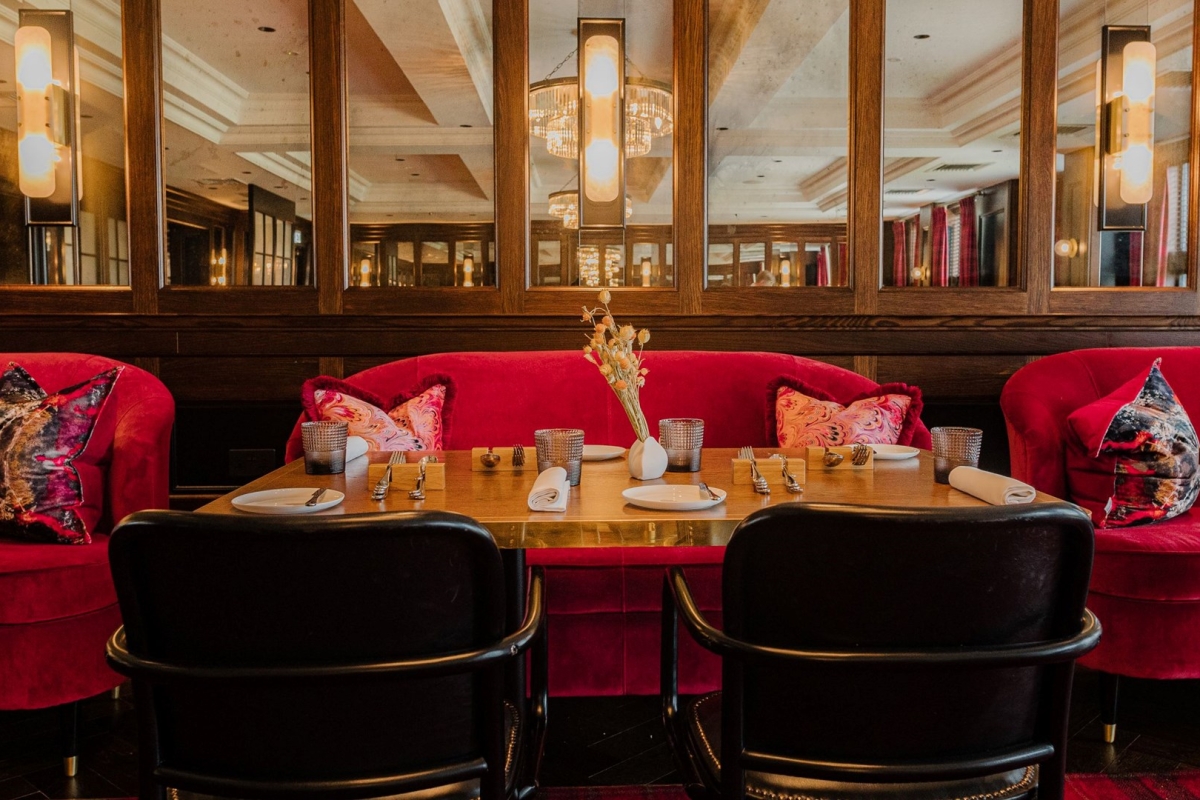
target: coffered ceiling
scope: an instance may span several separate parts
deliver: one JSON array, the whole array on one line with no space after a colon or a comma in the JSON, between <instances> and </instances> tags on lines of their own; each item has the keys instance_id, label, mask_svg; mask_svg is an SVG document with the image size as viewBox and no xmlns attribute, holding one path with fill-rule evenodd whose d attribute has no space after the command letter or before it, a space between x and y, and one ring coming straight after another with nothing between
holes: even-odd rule
<instances>
[{"instance_id":1,"label":"coffered ceiling","mask_svg":"<svg viewBox=\"0 0 1200 800\"><path fill-rule=\"evenodd\" d=\"M483 221L493 214L491 0L350 0L347 11L352 221ZM849 0L710 0L710 222L829 221L845 220ZM263 185L296 201L300 215L309 215L309 113L307 66L307 6L303 0L231 2L162 1L168 183L232 206L245 207L247 183ZM1021 0L888 0L885 135L885 212L890 218L1018 176ZM1188 135L1192 0L1062 0L1060 150L1091 146L1094 120L1094 67L1104 22L1151 24L1160 53L1159 141ZM573 75L576 18L583 15L627 17L628 74L671 82L671 0L530 0L530 73L532 80ZM122 154L119 3L114 0L72 0L81 53L84 147L88 155L120 166ZM635 204L633 223L670 222L672 176L669 136L629 166L629 193ZM19 7L64 7L62 0L0 1L0 127L15 129L12 41ZM548 155L541 140L531 140L532 214L544 219L547 194L575 185L573 163Z\"/></svg>"}]
</instances>

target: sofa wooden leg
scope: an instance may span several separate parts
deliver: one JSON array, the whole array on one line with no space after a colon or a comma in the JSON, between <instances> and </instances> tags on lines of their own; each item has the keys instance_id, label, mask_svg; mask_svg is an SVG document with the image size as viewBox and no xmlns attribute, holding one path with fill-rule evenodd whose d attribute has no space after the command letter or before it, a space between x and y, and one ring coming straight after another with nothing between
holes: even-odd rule
<instances>
[{"instance_id":1,"label":"sofa wooden leg","mask_svg":"<svg viewBox=\"0 0 1200 800\"><path fill-rule=\"evenodd\" d=\"M79 705L78 701L59 706L60 740L62 751L64 775L69 778L73 778L77 775L78 767L78 739Z\"/></svg>"},{"instance_id":2,"label":"sofa wooden leg","mask_svg":"<svg viewBox=\"0 0 1200 800\"><path fill-rule=\"evenodd\" d=\"M1117 727L1117 716L1119 685L1119 676L1115 674L1102 672L1100 676L1100 702L1104 741L1110 744L1115 743Z\"/></svg>"}]
</instances>

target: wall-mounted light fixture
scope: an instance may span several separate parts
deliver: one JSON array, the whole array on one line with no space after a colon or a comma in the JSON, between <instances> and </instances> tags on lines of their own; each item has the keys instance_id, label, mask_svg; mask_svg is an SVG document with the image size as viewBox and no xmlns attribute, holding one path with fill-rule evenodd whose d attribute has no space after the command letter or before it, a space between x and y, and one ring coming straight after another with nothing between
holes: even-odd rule
<instances>
[{"instance_id":1,"label":"wall-mounted light fixture","mask_svg":"<svg viewBox=\"0 0 1200 800\"><path fill-rule=\"evenodd\" d=\"M82 167L79 155L78 57L75 47L71 12L21 9L15 34L19 189L26 197L26 220L29 225L77 225L78 202L82 195Z\"/></svg>"},{"instance_id":2,"label":"wall-mounted light fixture","mask_svg":"<svg viewBox=\"0 0 1200 800\"><path fill-rule=\"evenodd\" d=\"M371 262L368 256L361 259L359 267L360 271L360 277L359 286L363 288L371 287Z\"/></svg>"},{"instance_id":3,"label":"wall-mounted light fixture","mask_svg":"<svg viewBox=\"0 0 1200 800\"><path fill-rule=\"evenodd\" d=\"M1075 238L1064 238L1056 241L1053 248L1056 255L1066 258L1075 258L1080 252L1080 244Z\"/></svg>"},{"instance_id":4,"label":"wall-mounted light fixture","mask_svg":"<svg viewBox=\"0 0 1200 800\"><path fill-rule=\"evenodd\" d=\"M780 277L780 286L787 287L791 285L791 260L787 257L783 257L780 261L779 269Z\"/></svg>"},{"instance_id":5,"label":"wall-mounted light fixture","mask_svg":"<svg viewBox=\"0 0 1200 800\"><path fill-rule=\"evenodd\" d=\"M648 256L644 256L641 260L640 264L641 268L641 283L642 287L651 287L652 269L652 259Z\"/></svg>"},{"instance_id":6,"label":"wall-mounted light fixture","mask_svg":"<svg viewBox=\"0 0 1200 800\"><path fill-rule=\"evenodd\" d=\"M1098 92L1100 98L1099 145L1103 155L1098 171L1098 226L1100 230L1145 230L1148 204L1152 197L1154 177L1154 112L1156 85L1156 53L1149 26L1105 26L1102 31L1102 50Z\"/></svg>"},{"instance_id":7,"label":"wall-mounted light fixture","mask_svg":"<svg viewBox=\"0 0 1200 800\"><path fill-rule=\"evenodd\" d=\"M463 258L462 265L463 282L462 287L474 287L473 281L474 261L472 253L466 253Z\"/></svg>"},{"instance_id":8,"label":"wall-mounted light fixture","mask_svg":"<svg viewBox=\"0 0 1200 800\"><path fill-rule=\"evenodd\" d=\"M579 84L580 90L580 141L579 154L580 194L579 215L581 228L620 227L624 226L625 168L624 146L625 134L624 105L625 71L625 50L624 19L586 19L578 21Z\"/></svg>"}]
</instances>

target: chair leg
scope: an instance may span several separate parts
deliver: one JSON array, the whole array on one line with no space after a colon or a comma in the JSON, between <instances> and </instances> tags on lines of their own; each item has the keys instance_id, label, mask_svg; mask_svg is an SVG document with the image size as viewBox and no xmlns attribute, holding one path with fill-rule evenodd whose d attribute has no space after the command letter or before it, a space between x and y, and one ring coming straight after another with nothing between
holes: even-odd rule
<instances>
[{"instance_id":1,"label":"chair leg","mask_svg":"<svg viewBox=\"0 0 1200 800\"><path fill-rule=\"evenodd\" d=\"M60 740L63 758L63 767L65 776L72 779L77 775L78 767L78 740L79 702L73 702L59 706Z\"/></svg>"},{"instance_id":2,"label":"chair leg","mask_svg":"<svg viewBox=\"0 0 1200 800\"><path fill-rule=\"evenodd\" d=\"M1100 700L1101 720L1103 724L1103 734L1105 742L1111 744L1115 742L1117 729L1117 716L1119 685L1119 675L1103 672L1100 675Z\"/></svg>"},{"instance_id":3,"label":"chair leg","mask_svg":"<svg viewBox=\"0 0 1200 800\"><path fill-rule=\"evenodd\" d=\"M119 700L121 695L121 686L119 685L112 688L110 694L112 700Z\"/></svg>"}]
</instances>

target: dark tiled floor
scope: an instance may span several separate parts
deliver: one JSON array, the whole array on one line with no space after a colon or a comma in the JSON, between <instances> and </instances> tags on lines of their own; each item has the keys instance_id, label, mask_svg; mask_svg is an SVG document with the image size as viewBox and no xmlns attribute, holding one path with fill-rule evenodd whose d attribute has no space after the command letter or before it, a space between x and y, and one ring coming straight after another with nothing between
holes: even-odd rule
<instances>
[{"instance_id":1,"label":"dark tiled floor","mask_svg":"<svg viewBox=\"0 0 1200 800\"><path fill-rule=\"evenodd\" d=\"M0 800L131 797L136 794L136 721L128 699L112 700L106 695L84 704L80 777L70 780L61 776L57 742L57 718L53 711L0 713ZM1080 672L1072 709L1069 771L1122 774L1200 769L1200 681L1124 681L1118 743L1104 745L1096 709L1096 676ZM627 697L619 698L559 698L552 701L550 730L541 781L548 786L610 785L679 782L660 724L657 697Z\"/></svg>"}]
</instances>

